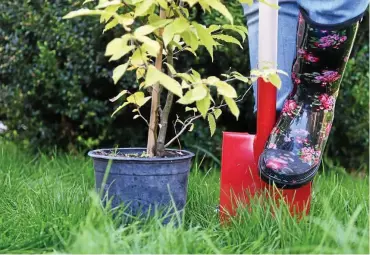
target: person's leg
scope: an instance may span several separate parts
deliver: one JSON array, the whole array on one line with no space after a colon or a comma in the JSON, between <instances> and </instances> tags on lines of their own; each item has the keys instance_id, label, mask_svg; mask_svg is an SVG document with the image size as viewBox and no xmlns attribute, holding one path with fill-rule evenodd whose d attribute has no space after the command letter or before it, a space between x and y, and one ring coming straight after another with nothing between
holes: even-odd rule
<instances>
[{"instance_id":1,"label":"person's leg","mask_svg":"<svg viewBox=\"0 0 370 255\"><path fill-rule=\"evenodd\" d=\"M262 178L269 182L274 182L277 186L294 188L305 184L312 180L317 172L333 121L335 108L335 102L338 95L345 68L352 49L362 16L367 9L368 1L337 0L333 1L298 0L298 5L302 4L297 33L297 57L293 66L292 77L297 85L297 91L287 99L283 107L282 114L272 132L264 150L259 159L259 168Z\"/></svg>"},{"instance_id":2,"label":"person's leg","mask_svg":"<svg viewBox=\"0 0 370 255\"><path fill-rule=\"evenodd\" d=\"M278 23L278 69L282 70L288 73L289 77L283 75L281 76L282 82L282 86L277 93L277 111L281 110L284 102L288 95L291 93L293 85L290 77L292 64L295 57L296 49L296 35L298 16L299 11L296 0L279 0L279 6L280 4ZM258 62L258 6L259 4L256 0L253 6L243 5L247 20L249 47L249 53L251 68L257 68ZM254 109L256 110L257 100L257 93L256 82L253 86L253 90L255 101L255 105Z\"/></svg>"}]
</instances>

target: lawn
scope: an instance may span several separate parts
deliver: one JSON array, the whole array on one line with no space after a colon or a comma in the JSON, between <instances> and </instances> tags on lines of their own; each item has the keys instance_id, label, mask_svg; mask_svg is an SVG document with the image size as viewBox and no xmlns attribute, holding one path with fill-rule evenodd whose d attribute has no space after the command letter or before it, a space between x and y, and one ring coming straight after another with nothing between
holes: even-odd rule
<instances>
[{"instance_id":1,"label":"lawn","mask_svg":"<svg viewBox=\"0 0 370 255\"><path fill-rule=\"evenodd\" d=\"M91 160L86 157L61 154L50 156L40 154L35 156L21 150L13 145L0 141L0 253L47 253L54 252L77 253L369 253L369 187L367 178L362 179L341 173L319 174L315 180L311 215L298 221L289 216L284 207L275 210L275 218L259 204L255 203L252 212L245 210L226 227L220 227L215 208L218 204L219 186L219 169L207 169L194 163L190 178L188 200L184 224L177 228L171 224L163 226L155 219L144 221L137 221L122 227L111 216L110 211L102 208L94 191L94 174Z\"/></svg>"}]
</instances>

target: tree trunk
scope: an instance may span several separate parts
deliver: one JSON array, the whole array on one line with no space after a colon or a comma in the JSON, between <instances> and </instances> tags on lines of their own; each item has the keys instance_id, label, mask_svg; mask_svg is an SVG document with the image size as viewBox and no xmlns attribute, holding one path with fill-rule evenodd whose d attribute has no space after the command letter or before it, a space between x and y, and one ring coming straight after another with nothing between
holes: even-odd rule
<instances>
[{"instance_id":1,"label":"tree trunk","mask_svg":"<svg viewBox=\"0 0 370 255\"><path fill-rule=\"evenodd\" d=\"M153 85L152 90L151 107L149 124L148 131L147 150L147 154L150 156L148 157L152 157L156 156L157 131L158 125L158 112L160 105L160 84L156 83L158 84ZM161 46L155 62L155 67L160 71L162 71L162 61L163 53L162 55L163 48L163 44L161 41L160 44ZM160 17L163 19L167 18L166 17L165 10L161 9L160 12ZM163 28L159 32L159 36L161 36L163 32Z\"/></svg>"},{"instance_id":2,"label":"tree trunk","mask_svg":"<svg viewBox=\"0 0 370 255\"><path fill-rule=\"evenodd\" d=\"M160 117L161 117L160 122L160 128L157 143L157 155L160 156L164 156L165 152L165 142L168 126L168 122L169 116L173 102L173 97L174 95L169 90L167 95L166 102ZM169 48L167 54L167 63L173 66L173 53L171 48ZM169 71L168 75L172 76L173 74L169 73L171 72Z\"/></svg>"}]
</instances>

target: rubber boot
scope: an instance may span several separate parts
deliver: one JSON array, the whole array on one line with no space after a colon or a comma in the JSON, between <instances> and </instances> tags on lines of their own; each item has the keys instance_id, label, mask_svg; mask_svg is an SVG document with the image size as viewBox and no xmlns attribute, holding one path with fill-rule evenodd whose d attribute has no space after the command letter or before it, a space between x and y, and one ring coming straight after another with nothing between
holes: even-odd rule
<instances>
[{"instance_id":1,"label":"rubber boot","mask_svg":"<svg viewBox=\"0 0 370 255\"><path fill-rule=\"evenodd\" d=\"M362 15L346 23L334 25L321 25L313 21L301 9L297 34L297 56L292 69L292 78L295 89L285 102L282 112L266 144L264 151L261 155L258 162L261 178L267 182L272 183L281 188L297 188L311 181L317 172L332 124L334 116L335 103L348 58L349 58Z\"/></svg>"}]
</instances>

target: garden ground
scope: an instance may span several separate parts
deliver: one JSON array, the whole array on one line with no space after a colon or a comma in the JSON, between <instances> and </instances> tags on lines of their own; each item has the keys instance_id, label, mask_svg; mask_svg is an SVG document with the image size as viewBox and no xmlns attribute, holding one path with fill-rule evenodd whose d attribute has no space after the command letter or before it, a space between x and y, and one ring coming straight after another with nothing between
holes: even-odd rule
<instances>
[{"instance_id":1,"label":"garden ground","mask_svg":"<svg viewBox=\"0 0 370 255\"><path fill-rule=\"evenodd\" d=\"M136 221L126 226L121 226L111 217L111 213L100 206L98 197L94 192L94 179L92 163L87 157L58 154L51 156L40 154L35 157L11 144L0 141L0 253L44 253L55 252L78 253L369 253L369 200L369 187L367 178L362 179L342 173L322 173L315 178L311 215L298 221L291 218L284 207L275 208L274 217L257 202L253 205L252 213L245 210L226 227L220 227L215 208L218 203L219 189L219 170L211 168L207 170L195 163L190 176L188 200L184 224L178 228L170 224L163 227L156 218L144 222Z\"/></svg>"}]
</instances>

